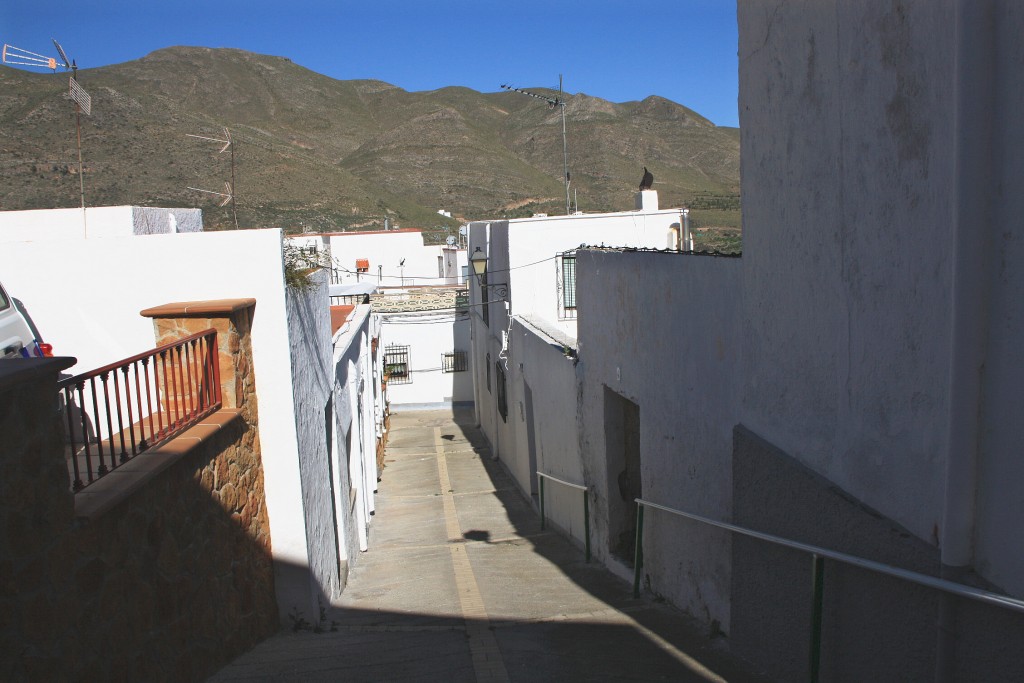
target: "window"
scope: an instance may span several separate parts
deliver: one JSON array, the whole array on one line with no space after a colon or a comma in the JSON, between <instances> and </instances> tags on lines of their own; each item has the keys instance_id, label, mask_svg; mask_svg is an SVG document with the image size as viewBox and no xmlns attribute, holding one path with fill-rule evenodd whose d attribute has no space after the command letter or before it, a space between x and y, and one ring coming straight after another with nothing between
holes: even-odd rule
<instances>
[{"instance_id":1,"label":"window","mask_svg":"<svg viewBox=\"0 0 1024 683\"><path fill-rule=\"evenodd\" d=\"M491 367L490 369L491 361L491 357L489 353L486 356L486 361L485 365L486 369L486 386L488 391L491 392Z\"/></svg>"},{"instance_id":2,"label":"window","mask_svg":"<svg viewBox=\"0 0 1024 683\"><path fill-rule=\"evenodd\" d=\"M384 368L385 376L388 380L389 384L395 385L400 384L407 384L412 382L411 373L409 364L410 346L405 346L390 345L385 347L384 360Z\"/></svg>"},{"instance_id":3,"label":"window","mask_svg":"<svg viewBox=\"0 0 1024 683\"><path fill-rule=\"evenodd\" d=\"M356 272L361 273L368 272L369 268L369 259L361 258L356 260Z\"/></svg>"},{"instance_id":4,"label":"window","mask_svg":"<svg viewBox=\"0 0 1024 683\"><path fill-rule=\"evenodd\" d=\"M497 395L498 409L503 421L507 423L508 406L507 408L506 377L500 361L495 363L496 374Z\"/></svg>"},{"instance_id":5,"label":"window","mask_svg":"<svg viewBox=\"0 0 1024 683\"><path fill-rule=\"evenodd\" d=\"M467 353L464 351L455 351L451 353L444 353L442 361L442 373L448 373L462 372L468 369Z\"/></svg>"},{"instance_id":6,"label":"window","mask_svg":"<svg viewBox=\"0 0 1024 683\"><path fill-rule=\"evenodd\" d=\"M558 256L556 260L558 269L556 283L559 311L558 309L559 319L573 319L577 318L576 299L576 254L567 252Z\"/></svg>"}]
</instances>

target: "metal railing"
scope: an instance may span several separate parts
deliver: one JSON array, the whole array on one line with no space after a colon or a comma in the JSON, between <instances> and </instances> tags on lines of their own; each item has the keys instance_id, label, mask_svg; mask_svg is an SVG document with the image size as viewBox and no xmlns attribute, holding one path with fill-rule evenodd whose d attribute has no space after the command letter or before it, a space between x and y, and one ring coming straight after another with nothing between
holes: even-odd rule
<instances>
[{"instance_id":1,"label":"metal railing","mask_svg":"<svg viewBox=\"0 0 1024 683\"><path fill-rule=\"evenodd\" d=\"M808 553L812 558L810 670L809 680L815 683L819 680L824 584L824 560L828 559L939 590L951 594L1008 609L1024 614L1024 601L939 578L851 555L757 531L682 511L638 498L634 500L638 506L634 566L633 597L639 597L643 554L642 539L645 507L653 508L732 532Z\"/></svg>"},{"instance_id":2,"label":"metal railing","mask_svg":"<svg viewBox=\"0 0 1024 683\"><path fill-rule=\"evenodd\" d=\"M221 407L221 394L217 334L214 329L209 329L115 363L60 381L58 389L66 422L73 491L79 491L142 452L178 434Z\"/></svg>"},{"instance_id":3,"label":"metal railing","mask_svg":"<svg viewBox=\"0 0 1024 683\"><path fill-rule=\"evenodd\" d=\"M539 492L539 500L541 523L541 530L546 529L545 500L545 491L544 482L546 479L583 492L585 558L588 564L591 560L590 522L589 515L589 489L585 486L568 482L539 471L537 472Z\"/></svg>"}]
</instances>

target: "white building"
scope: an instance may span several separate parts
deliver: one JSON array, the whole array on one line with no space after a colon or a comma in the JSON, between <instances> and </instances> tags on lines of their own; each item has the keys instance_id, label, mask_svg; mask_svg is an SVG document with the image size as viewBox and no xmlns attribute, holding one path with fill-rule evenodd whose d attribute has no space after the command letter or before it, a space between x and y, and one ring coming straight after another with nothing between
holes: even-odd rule
<instances>
[{"instance_id":1,"label":"white building","mask_svg":"<svg viewBox=\"0 0 1024 683\"><path fill-rule=\"evenodd\" d=\"M447 286L381 290L371 299L374 313L381 327L383 362L388 375L387 398L392 409L408 409L468 404L473 401L472 375L469 371L470 359L468 292L463 288Z\"/></svg>"},{"instance_id":2,"label":"white building","mask_svg":"<svg viewBox=\"0 0 1024 683\"><path fill-rule=\"evenodd\" d=\"M326 254L334 264L332 293L369 292L374 313L381 327L381 360L389 367L390 379L387 383L387 401L393 409L450 405L473 401L471 376L468 371L469 335L466 301L458 301L467 268L466 251L453 245L424 245L422 231L413 229L366 232L348 232L290 236L289 241L300 248ZM352 303L350 296L332 297L332 301Z\"/></svg>"},{"instance_id":3,"label":"white building","mask_svg":"<svg viewBox=\"0 0 1024 683\"><path fill-rule=\"evenodd\" d=\"M335 271L331 281L338 283L373 282L383 287L394 287L459 284L464 280L466 262L465 251L457 248L453 238L452 245L425 245L422 231L418 229L398 229L381 231L359 231L295 235L288 238L298 246L315 247L330 254L335 264Z\"/></svg>"},{"instance_id":4,"label":"white building","mask_svg":"<svg viewBox=\"0 0 1024 683\"><path fill-rule=\"evenodd\" d=\"M53 345L56 353L79 359L71 373L84 372L154 348L154 323L139 312L169 302L256 298L251 334L261 446L279 612L283 621L296 610L308 619L317 617L319 606L339 596L358 549L364 548L376 479L375 450L380 394L371 348L378 334L366 306L359 308L332 342L326 276L321 272L319 284L303 293L286 289L280 230L246 230L205 233L118 236L5 242L0 248L0 269L6 289L21 300L45 339ZM332 495L342 497L343 505L332 505Z\"/></svg>"},{"instance_id":5,"label":"white building","mask_svg":"<svg viewBox=\"0 0 1024 683\"><path fill-rule=\"evenodd\" d=\"M575 249L583 245L610 245L640 249L664 249L676 240L684 217L681 209L657 210L657 193L647 190L637 196L637 211L600 214L586 214L470 223L468 240L470 259L486 259L486 277L471 277L470 288L474 393L478 421L497 454L513 474L519 486L528 494L537 492L538 471L576 483L583 479L577 434L576 327ZM582 514L576 494L552 487L551 520L581 540ZM612 299L608 305L632 304Z\"/></svg>"}]
</instances>

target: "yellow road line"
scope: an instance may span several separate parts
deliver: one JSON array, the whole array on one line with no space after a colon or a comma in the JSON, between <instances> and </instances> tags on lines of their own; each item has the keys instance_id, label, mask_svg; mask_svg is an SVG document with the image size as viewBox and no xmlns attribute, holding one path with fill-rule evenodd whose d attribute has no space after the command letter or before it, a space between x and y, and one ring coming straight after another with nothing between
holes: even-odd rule
<instances>
[{"instance_id":1,"label":"yellow road line","mask_svg":"<svg viewBox=\"0 0 1024 683\"><path fill-rule=\"evenodd\" d=\"M466 630L475 673L478 683L506 683L510 680L490 624L478 585L464 544L452 544L449 548L463 617L466 621ZM447 466L447 462L440 428L434 427L434 438L439 480L444 509L446 530L449 541L461 541L463 537L459 522Z\"/></svg>"}]
</instances>

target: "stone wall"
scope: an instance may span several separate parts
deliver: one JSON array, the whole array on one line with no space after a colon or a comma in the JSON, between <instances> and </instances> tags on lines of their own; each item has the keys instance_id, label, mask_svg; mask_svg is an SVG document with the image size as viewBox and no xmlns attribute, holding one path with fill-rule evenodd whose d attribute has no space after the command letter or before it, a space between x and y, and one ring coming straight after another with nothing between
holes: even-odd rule
<instances>
[{"instance_id":1,"label":"stone wall","mask_svg":"<svg viewBox=\"0 0 1024 683\"><path fill-rule=\"evenodd\" d=\"M57 374L71 359L39 359L21 367L19 377L0 376L0 427L4 433L5 476L0 479L0 634L0 680L114 680L199 681L279 628L274 582L247 329L252 313L252 302L211 313L230 330L221 344L233 361L221 373L239 392L231 392L237 407L222 410L163 446L141 455L77 495L70 493L55 398Z\"/></svg>"}]
</instances>

